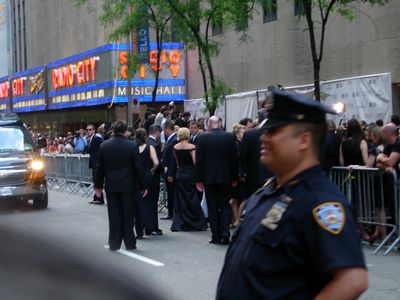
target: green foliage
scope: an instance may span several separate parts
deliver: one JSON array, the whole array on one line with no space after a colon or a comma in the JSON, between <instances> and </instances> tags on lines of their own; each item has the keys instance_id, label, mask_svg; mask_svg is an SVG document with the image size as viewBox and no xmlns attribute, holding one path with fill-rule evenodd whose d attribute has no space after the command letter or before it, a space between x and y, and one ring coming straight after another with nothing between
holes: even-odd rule
<instances>
[{"instance_id":1,"label":"green foliage","mask_svg":"<svg viewBox=\"0 0 400 300\"><path fill-rule=\"evenodd\" d=\"M248 21L252 19L255 4L259 3L268 9L272 9L270 0L151 0L102 0L102 12L98 19L100 24L111 29L108 40L114 42L127 37L137 28L143 26L144 22L148 22L149 26L157 31L162 32L161 36L157 36L157 41L161 38L184 42L188 50L198 50L199 56L199 63L203 76L204 95L207 102L206 106L212 116L218 104L227 94L233 91L220 80L216 79L213 68L212 59L219 55L219 44L211 38L212 27L226 28L230 27L241 33L240 42L249 40L247 33ZM131 74L138 68L138 58L133 54L128 57L128 66ZM71 0L78 6L88 4L91 0ZM172 26L168 26L169 21Z\"/></svg>"},{"instance_id":2,"label":"green foliage","mask_svg":"<svg viewBox=\"0 0 400 300\"><path fill-rule=\"evenodd\" d=\"M215 111L218 105L218 104L222 103L225 99L225 97L233 92L232 88L231 88L225 84L222 80L216 79L215 82L215 87L210 89L206 92L206 98L210 98L209 99L206 103L206 107L211 116Z\"/></svg>"}]
</instances>

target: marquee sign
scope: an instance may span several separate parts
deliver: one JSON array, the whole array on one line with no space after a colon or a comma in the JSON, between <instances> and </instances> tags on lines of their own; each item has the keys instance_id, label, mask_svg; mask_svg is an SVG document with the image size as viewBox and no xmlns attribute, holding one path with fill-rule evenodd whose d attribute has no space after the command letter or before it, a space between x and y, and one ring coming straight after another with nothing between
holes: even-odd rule
<instances>
[{"instance_id":1,"label":"marquee sign","mask_svg":"<svg viewBox=\"0 0 400 300\"><path fill-rule=\"evenodd\" d=\"M128 73L128 44L111 44L100 47L66 58L48 64L48 73L47 78L49 83L48 102L48 109L59 109L73 107L82 107L113 103L127 103ZM186 97L185 75L183 45L179 43L164 43L160 61L160 72L157 101L183 101ZM154 71L157 67L157 51L155 51L155 43L150 43L149 64L142 64L131 82L131 95L142 103L151 101L151 96L155 84Z\"/></svg>"},{"instance_id":2,"label":"marquee sign","mask_svg":"<svg viewBox=\"0 0 400 300\"><path fill-rule=\"evenodd\" d=\"M159 80L156 101L182 101L186 99L185 68L185 58L182 43L164 43L161 52L159 65L157 68L157 52L156 43L150 43L149 64L144 64L139 66L139 70L135 74L131 84L131 97L140 99L140 103L152 101L152 94L155 83L155 72L159 67ZM128 50L125 44L118 53L118 63L119 77L120 81L117 86L117 96L115 99L116 102L127 102L127 89L128 81L127 82L128 73L127 75Z\"/></svg>"},{"instance_id":3,"label":"marquee sign","mask_svg":"<svg viewBox=\"0 0 400 300\"><path fill-rule=\"evenodd\" d=\"M10 83L8 77L4 77L0 78L0 112L10 112Z\"/></svg>"},{"instance_id":4,"label":"marquee sign","mask_svg":"<svg viewBox=\"0 0 400 300\"><path fill-rule=\"evenodd\" d=\"M45 84L45 67L41 66L21 72L13 74L11 78L12 112L23 112L40 111L46 109Z\"/></svg>"}]
</instances>

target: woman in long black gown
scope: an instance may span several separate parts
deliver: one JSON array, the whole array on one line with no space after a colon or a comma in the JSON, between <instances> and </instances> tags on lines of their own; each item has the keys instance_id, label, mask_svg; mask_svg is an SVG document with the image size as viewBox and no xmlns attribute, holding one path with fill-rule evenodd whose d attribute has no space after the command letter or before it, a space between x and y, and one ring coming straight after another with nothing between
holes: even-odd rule
<instances>
[{"instance_id":1,"label":"woman in long black gown","mask_svg":"<svg viewBox=\"0 0 400 300\"><path fill-rule=\"evenodd\" d=\"M171 231L205 230L207 227L206 221L200 205L201 200L198 198L198 194L196 190L195 175L195 145L189 143L190 133L187 128L180 128L177 133L177 136L179 143L175 145L173 151L174 159L172 159L173 163L172 170L176 170L175 181L175 188L174 186L175 196L173 222L171 227Z\"/></svg>"},{"instance_id":2,"label":"woman in long black gown","mask_svg":"<svg viewBox=\"0 0 400 300\"><path fill-rule=\"evenodd\" d=\"M144 230L147 236L155 229L151 228L151 221L154 216L152 216L153 211L151 205L154 191L152 188L154 185L154 180L158 180L154 176L155 171L157 168L159 163L156 152L155 148L151 145L147 145L146 142L147 133L145 129L140 128L135 131L135 140L139 148L139 151L144 171L144 180L148 188L148 192L145 197L139 196L137 205L136 209L135 220L136 218L135 226L136 232L139 239L143 237ZM163 233L159 232L159 234L151 234L154 235L160 235Z\"/></svg>"}]
</instances>

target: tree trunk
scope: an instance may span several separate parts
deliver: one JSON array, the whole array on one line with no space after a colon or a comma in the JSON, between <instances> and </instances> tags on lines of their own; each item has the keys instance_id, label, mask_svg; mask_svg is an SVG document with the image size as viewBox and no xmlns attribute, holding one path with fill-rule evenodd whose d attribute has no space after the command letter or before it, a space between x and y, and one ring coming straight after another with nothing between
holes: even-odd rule
<instances>
[{"instance_id":1,"label":"tree trunk","mask_svg":"<svg viewBox=\"0 0 400 300\"><path fill-rule=\"evenodd\" d=\"M212 65L210 53L208 48L204 49L203 50L203 51L206 62L209 75L210 84L211 88L211 105L208 105L208 108L210 116L214 116L216 108L218 103L218 99L215 93L215 89L216 87L215 82L215 78Z\"/></svg>"},{"instance_id":2,"label":"tree trunk","mask_svg":"<svg viewBox=\"0 0 400 300\"><path fill-rule=\"evenodd\" d=\"M205 98L206 103L208 106L208 99L207 90L208 92L207 83L205 70L204 68L202 58L202 53L200 47L198 47L198 56L199 58L198 62L200 69L202 77L203 82L203 86Z\"/></svg>"},{"instance_id":3,"label":"tree trunk","mask_svg":"<svg viewBox=\"0 0 400 300\"><path fill-rule=\"evenodd\" d=\"M314 85L315 91L314 89L314 94L316 101L320 102L321 100L320 83L320 63L321 62L318 61L314 62Z\"/></svg>"},{"instance_id":4,"label":"tree trunk","mask_svg":"<svg viewBox=\"0 0 400 300\"><path fill-rule=\"evenodd\" d=\"M152 93L152 106L155 107L156 98L157 94L157 91L159 83L160 63L162 48L162 37L160 37L160 33L158 29L156 31L157 55L157 62L155 76L155 84Z\"/></svg>"}]
</instances>

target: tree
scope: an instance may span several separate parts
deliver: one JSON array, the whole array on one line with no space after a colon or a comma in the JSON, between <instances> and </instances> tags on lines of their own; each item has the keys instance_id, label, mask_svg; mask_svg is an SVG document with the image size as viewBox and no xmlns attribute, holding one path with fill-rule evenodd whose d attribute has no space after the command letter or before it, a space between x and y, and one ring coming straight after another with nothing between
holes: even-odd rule
<instances>
[{"instance_id":1,"label":"tree","mask_svg":"<svg viewBox=\"0 0 400 300\"><path fill-rule=\"evenodd\" d=\"M310 44L313 66L314 87L315 89L314 93L316 101L320 101L321 97L320 84L320 72L324 51L324 45L327 26L327 23L331 14L337 13L350 21L354 19L354 13L356 9L353 5L355 3L369 3L372 5L376 4L383 5L391 0L294 0L300 2L302 5L304 10L302 15L306 17L307 27L309 34ZM319 38L316 33L316 25L320 24Z\"/></svg>"},{"instance_id":2,"label":"tree","mask_svg":"<svg viewBox=\"0 0 400 300\"><path fill-rule=\"evenodd\" d=\"M246 0L188 0L184 1L178 0L166 0L174 12L175 23L179 29L179 38L184 41L189 49L197 49L199 59L198 63L202 75L204 95L207 109L210 115L213 115L219 103L224 99L226 95L232 91L222 80L218 79L213 68L212 59L219 55L219 44L211 39L211 31L213 26L221 28L233 26L236 31L243 33L242 40L246 39L247 22L250 16L256 2L263 2L267 0L252 1Z\"/></svg>"},{"instance_id":3,"label":"tree","mask_svg":"<svg viewBox=\"0 0 400 300\"><path fill-rule=\"evenodd\" d=\"M212 63L212 57L218 55L218 45L210 40L210 28L211 24L224 14L222 8L226 1L214 1L188 0L184 2L177 0L167 0L167 1L174 13L174 25L178 26L179 30L179 39L183 40L189 49L198 49L199 65L202 76L203 82L204 95L206 103L206 107L211 116L214 114L220 100L228 90L224 84L216 78Z\"/></svg>"},{"instance_id":4,"label":"tree","mask_svg":"<svg viewBox=\"0 0 400 300\"><path fill-rule=\"evenodd\" d=\"M171 19L171 13L168 6L165 1L159 0L103 0L102 7L102 12L98 18L101 25L113 27L110 33L107 37L108 41L115 42L129 36L140 28L145 26L154 29L157 48L156 66L152 69L155 75L155 82L152 93L152 103L154 104L156 99L159 81L161 53L162 53L162 44L170 35L169 27L167 26ZM133 51L128 57L128 70L131 79L138 69L141 63L137 51ZM81 6L89 1L87 0L72 0L77 6Z\"/></svg>"}]
</instances>

